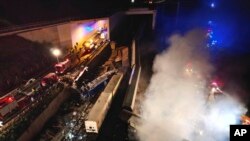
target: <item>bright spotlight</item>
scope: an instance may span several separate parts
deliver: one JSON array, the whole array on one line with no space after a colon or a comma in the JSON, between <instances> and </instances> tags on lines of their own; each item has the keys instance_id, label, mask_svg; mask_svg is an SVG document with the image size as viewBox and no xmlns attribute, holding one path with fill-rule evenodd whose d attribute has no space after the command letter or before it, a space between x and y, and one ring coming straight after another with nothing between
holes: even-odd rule
<instances>
[{"instance_id":1,"label":"bright spotlight","mask_svg":"<svg viewBox=\"0 0 250 141\"><path fill-rule=\"evenodd\" d=\"M213 1L210 5L211 8L215 8L215 3Z\"/></svg>"},{"instance_id":2,"label":"bright spotlight","mask_svg":"<svg viewBox=\"0 0 250 141\"><path fill-rule=\"evenodd\" d=\"M54 48L53 50L52 48L52 54L56 57L58 62L59 62L58 56L62 55L61 54L61 52L58 48Z\"/></svg>"},{"instance_id":3,"label":"bright spotlight","mask_svg":"<svg viewBox=\"0 0 250 141\"><path fill-rule=\"evenodd\" d=\"M52 52L52 54L56 56L57 58L61 53L61 51L60 50L56 48L57 49L53 49Z\"/></svg>"}]
</instances>

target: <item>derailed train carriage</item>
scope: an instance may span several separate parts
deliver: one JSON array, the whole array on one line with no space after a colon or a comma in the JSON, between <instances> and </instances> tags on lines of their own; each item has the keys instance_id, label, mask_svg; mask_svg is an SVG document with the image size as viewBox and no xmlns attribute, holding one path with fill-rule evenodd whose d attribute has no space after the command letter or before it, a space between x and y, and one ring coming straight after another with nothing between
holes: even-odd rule
<instances>
[{"instance_id":1,"label":"derailed train carriage","mask_svg":"<svg viewBox=\"0 0 250 141\"><path fill-rule=\"evenodd\" d=\"M111 79L106 87L97 100L87 117L85 121L85 127L86 131L90 136L90 134L95 135L99 132L101 126L110 107L114 97L121 82L123 77L123 73L119 72L117 74L113 75Z\"/></svg>"}]
</instances>

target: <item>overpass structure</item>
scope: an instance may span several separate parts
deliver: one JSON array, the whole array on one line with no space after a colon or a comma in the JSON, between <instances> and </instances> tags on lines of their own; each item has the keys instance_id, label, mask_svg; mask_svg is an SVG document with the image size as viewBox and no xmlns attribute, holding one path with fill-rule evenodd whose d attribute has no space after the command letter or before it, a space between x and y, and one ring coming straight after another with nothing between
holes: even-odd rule
<instances>
[{"instance_id":1,"label":"overpass structure","mask_svg":"<svg viewBox=\"0 0 250 141\"><path fill-rule=\"evenodd\" d=\"M156 10L152 10L148 8L134 8L130 9L124 13L126 13L126 15L152 15L152 29L156 28L155 27L156 13L157 15Z\"/></svg>"}]
</instances>

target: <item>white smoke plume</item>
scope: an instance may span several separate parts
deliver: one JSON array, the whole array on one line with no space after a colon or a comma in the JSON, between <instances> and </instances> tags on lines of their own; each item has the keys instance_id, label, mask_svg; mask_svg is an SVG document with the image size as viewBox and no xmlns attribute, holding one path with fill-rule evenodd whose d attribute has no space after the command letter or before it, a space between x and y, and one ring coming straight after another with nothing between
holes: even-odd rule
<instances>
[{"instance_id":1,"label":"white smoke plume","mask_svg":"<svg viewBox=\"0 0 250 141\"><path fill-rule=\"evenodd\" d=\"M205 33L198 30L194 30L182 36L177 34L172 36L169 40L171 46L165 51L155 57L153 68L153 72L154 72L149 85L145 93L146 97L142 104L142 123L137 130L140 141L182 141L186 140L191 141L220 141L228 140L229 126L231 124L235 124L237 117L245 112L245 111L238 107L238 103L231 101L226 98L208 107L207 98L209 93L207 87L207 80L209 80L209 76L212 71L212 68L208 61L208 55L205 50L204 46L205 40ZM186 75L185 65L192 62L192 71L191 75Z\"/></svg>"}]
</instances>

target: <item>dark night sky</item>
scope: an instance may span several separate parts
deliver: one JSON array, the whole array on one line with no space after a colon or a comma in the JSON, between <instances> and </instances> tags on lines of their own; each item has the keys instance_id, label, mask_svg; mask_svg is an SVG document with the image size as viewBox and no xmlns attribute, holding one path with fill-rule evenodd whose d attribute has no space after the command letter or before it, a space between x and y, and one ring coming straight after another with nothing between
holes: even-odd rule
<instances>
[{"instance_id":1,"label":"dark night sky","mask_svg":"<svg viewBox=\"0 0 250 141\"><path fill-rule=\"evenodd\" d=\"M60 20L61 19L79 17L85 17L102 16L109 15L114 12L120 10L129 8L130 0L24 0L20 1L14 0L15 1L5 0L1 0L0 5L0 25L17 24L24 24L37 22L42 21ZM184 9L186 13L195 9L201 8L202 4L211 1L217 1L220 5L219 13L224 10L231 13L227 15L237 16L239 17L237 20L241 19L248 20L249 16L250 9L250 5L248 0L239 0L241 1L235 0L179 0L181 3L185 3L186 7ZM177 3L178 0L170 0L166 0L165 5L174 5L171 7L167 7L169 12L175 12L176 5L172 3Z\"/></svg>"},{"instance_id":2,"label":"dark night sky","mask_svg":"<svg viewBox=\"0 0 250 141\"><path fill-rule=\"evenodd\" d=\"M24 24L37 22L42 21L60 20L61 19L79 17L88 17L108 15L113 12L128 7L128 0L27 0L17 1L1 0L0 5L0 22L2 25L11 24Z\"/></svg>"}]
</instances>

